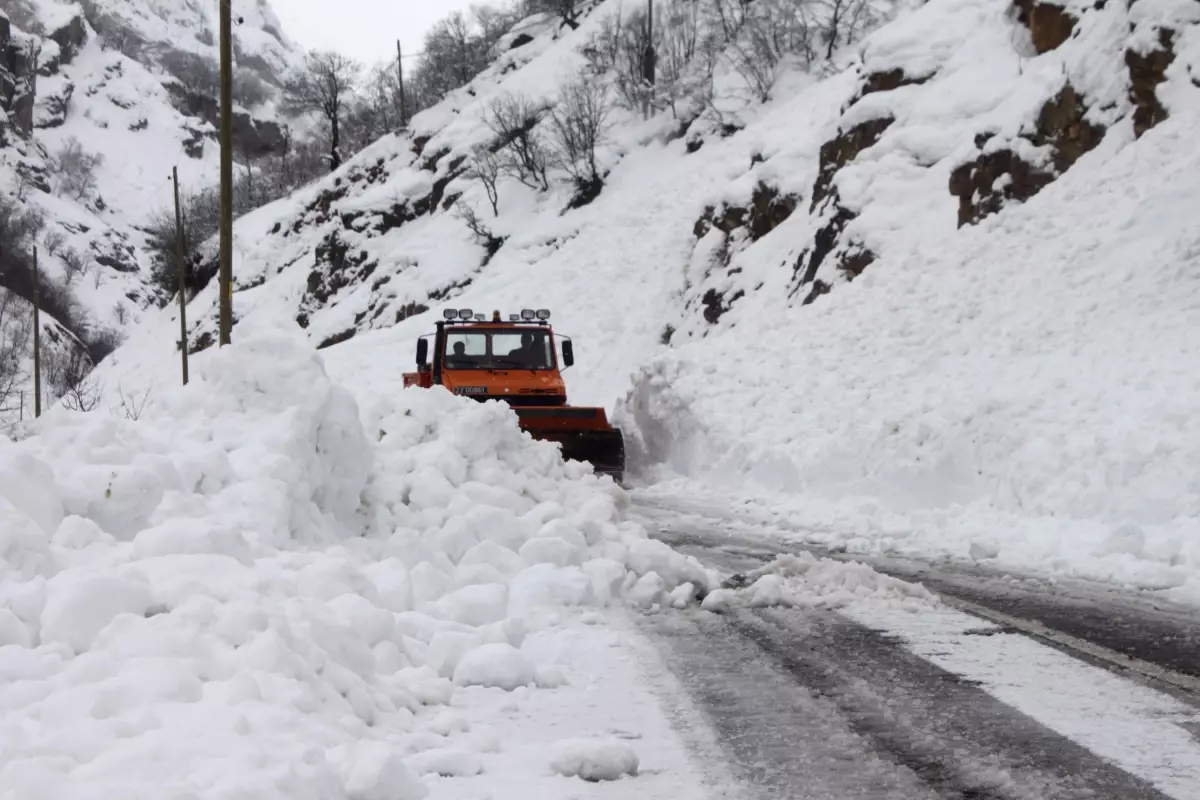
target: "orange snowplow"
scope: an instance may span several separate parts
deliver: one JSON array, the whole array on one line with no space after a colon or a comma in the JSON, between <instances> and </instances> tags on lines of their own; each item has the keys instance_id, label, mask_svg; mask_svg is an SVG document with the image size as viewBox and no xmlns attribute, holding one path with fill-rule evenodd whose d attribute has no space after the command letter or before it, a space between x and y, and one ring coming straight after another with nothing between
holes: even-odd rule
<instances>
[{"instance_id":1,"label":"orange snowplow","mask_svg":"<svg viewBox=\"0 0 1200 800\"><path fill-rule=\"evenodd\" d=\"M565 459L589 462L597 473L609 474L619 483L623 481L625 454L622 433L611 425L603 408L568 406L562 371L575 363L571 338L555 334L549 323L550 311L526 309L503 320L499 311L494 311L490 320L468 309L447 309L436 324L436 333L423 335L417 342L417 372L404 374L404 385L426 388L439 384L454 393L480 401L499 400L508 403L518 417L520 427L536 439L559 442Z\"/></svg>"}]
</instances>

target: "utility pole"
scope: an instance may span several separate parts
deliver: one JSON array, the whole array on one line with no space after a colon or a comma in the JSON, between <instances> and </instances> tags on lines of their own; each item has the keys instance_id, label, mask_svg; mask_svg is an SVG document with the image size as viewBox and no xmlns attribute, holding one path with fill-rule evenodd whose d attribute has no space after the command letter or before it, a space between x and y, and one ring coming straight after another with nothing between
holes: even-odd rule
<instances>
[{"instance_id":1,"label":"utility pole","mask_svg":"<svg viewBox=\"0 0 1200 800\"><path fill-rule=\"evenodd\" d=\"M231 0L220 0L220 214L219 237L220 246L219 259L219 346L231 344L232 314L232 219L233 213L232 154L232 37Z\"/></svg>"},{"instance_id":2,"label":"utility pole","mask_svg":"<svg viewBox=\"0 0 1200 800\"><path fill-rule=\"evenodd\" d=\"M174 191L174 199L176 234L176 249L178 276L179 306L180 322L180 340L182 363L182 381L185 386L189 383L188 357L188 342L186 318L186 250L184 238L180 204L178 173L177 167L173 167L172 176Z\"/></svg>"},{"instance_id":3,"label":"utility pole","mask_svg":"<svg viewBox=\"0 0 1200 800\"><path fill-rule=\"evenodd\" d=\"M403 56L401 42L397 39L397 66L399 86L400 110L400 120L402 129L407 126L408 119L406 95L404 82L403 61Z\"/></svg>"},{"instance_id":4,"label":"utility pole","mask_svg":"<svg viewBox=\"0 0 1200 800\"><path fill-rule=\"evenodd\" d=\"M649 119L650 111L652 90L656 80L656 54L654 46L654 0L647 0L648 6L646 22L646 30L645 49L643 55L643 78L645 85L645 93L643 101L643 115L645 119Z\"/></svg>"},{"instance_id":5,"label":"utility pole","mask_svg":"<svg viewBox=\"0 0 1200 800\"><path fill-rule=\"evenodd\" d=\"M41 416L41 357L40 334L40 278L38 262L38 250L34 245L33 252L33 338L34 372L34 408L35 418Z\"/></svg>"}]
</instances>

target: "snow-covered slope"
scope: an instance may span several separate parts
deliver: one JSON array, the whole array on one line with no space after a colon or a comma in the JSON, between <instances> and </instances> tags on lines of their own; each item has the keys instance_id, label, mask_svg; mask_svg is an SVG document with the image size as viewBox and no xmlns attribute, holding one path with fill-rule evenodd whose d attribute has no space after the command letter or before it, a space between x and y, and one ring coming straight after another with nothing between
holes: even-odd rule
<instances>
[{"instance_id":1,"label":"snow-covered slope","mask_svg":"<svg viewBox=\"0 0 1200 800\"><path fill-rule=\"evenodd\" d=\"M1196 223L1188 212L1199 190L1189 133L1200 109L1192 76L1200 34L1195 3L1154 0L1100 4L946 0L897 5L894 19L812 71L783 70L766 103L747 98L735 68L722 62L706 110L684 103L649 118L618 109L600 156L606 186L590 205L566 211L574 189L559 173L546 193L501 180L497 217L467 169L472 147L494 141L481 119L493 100L514 92L553 102L561 84L587 60L582 50L622 8L613 0L598 4L574 32L531 19L526 36L483 75L413 121L411 136L386 137L323 184L247 217L236 229L234 316L295 318L337 363L399 372L411 362L415 339L446 304L483 310L551 307L561 330L575 338L579 362L566 376L573 401L613 407L645 476L703 482L709 491L763 492L795 499L794 525L851 547L999 558L1005 563L1196 589L1200 434L1183 413L1196 403ZM174 368L174 312L166 309L105 366L105 375L133 384ZM193 301L191 347L203 348L215 339L216 282ZM474 236L451 208L457 199L472 207L493 237Z\"/></svg>"},{"instance_id":2,"label":"snow-covered slope","mask_svg":"<svg viewBox=\"0 0 1200 800\"><path fill-rule=\"evenodd\" d=\"M44 223L24 248L38 247L41 272L76 301L79 319L68 323L77 332L124 331L167 299L151 278L154 265L145 226L172 205L171 169L177 166L184 197L215 184L218 173L215 85L216 55L216 8L212 3L145 0L4 0L0 12L0 201L37 213ZM283 121L277 111L278 88L286 70L300 62L300 50L285 38L266 0L238 7L242 21L235 33L238 96L253 107L235 109L235 131L241 155L258 157L281 147ZM89 161L91 179L79 180Z\"/></svg>"}]
</instances>

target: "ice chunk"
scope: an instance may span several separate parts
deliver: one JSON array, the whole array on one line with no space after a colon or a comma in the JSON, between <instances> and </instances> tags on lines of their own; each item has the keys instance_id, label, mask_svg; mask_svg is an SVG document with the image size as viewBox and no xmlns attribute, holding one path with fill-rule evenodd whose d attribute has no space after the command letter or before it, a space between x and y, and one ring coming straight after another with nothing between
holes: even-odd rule
<instances>
[{"instance_id":1,"label":"ice chunk","mask_svg":"<svg viewBox=\"0 0 1200 800\"><path fill-rule=\"evenodd\" d=\"M636 776L639 768L639 759L631 747L623 741L613 738L597 739L574 739L558 742L553 746L550 764L551 769L557 774L569 777L578 777L587 781L614 781L626 775Z\"/></svg>"},{"instance_id":2,"label":"ice chunk","mask_svg":"<svg viewBox=\"0 0 1200 800\"><path fill-rule=\"evenodd\" d=\"M479 686L500 688L508 691L534 683L534 667L528 658L520 651L508 644L493 643L484 645L468 652L462 657L454 671L453 680L455 684L462 686Z\"/></svg>"},{"instance_id":3,"label":"ice chunk","mask_svg":"<svg viewBox=\"0 0 1200 800\"><path fill-rule=\"evenodd\" d=\"M58 641L67 644L77 652L87 651L99 633L121 614L144 615L153 603L153 597L146 583L110 574L89 574L74 570L68 570L57 575L48 582L46 604L41 616L42 641Z\"/></svg>"},{"instance_id":4,"label":"ice chunk","mask_svg":"<svg viewBox=\"0 0 1200 800\"><path fill-rule=\"evenodd\" d=\"M447 619L475 627L481 626L501 621L507 616L507 603L508 591L502 583L486 583L467 586L444 596L436 603L440 613Z\"/></svg>"},{"instance_id":5,"label":"ice chunk","mask_svg":"<svg viewBox=\"0 0 1200 800\"><path fill-rule=\"evenodd\" d=\"M356 747L345 784L348 800L423 800L429 793L428 789L395 749L381 742L363 742Z\"/></svg>"}]
</instances>

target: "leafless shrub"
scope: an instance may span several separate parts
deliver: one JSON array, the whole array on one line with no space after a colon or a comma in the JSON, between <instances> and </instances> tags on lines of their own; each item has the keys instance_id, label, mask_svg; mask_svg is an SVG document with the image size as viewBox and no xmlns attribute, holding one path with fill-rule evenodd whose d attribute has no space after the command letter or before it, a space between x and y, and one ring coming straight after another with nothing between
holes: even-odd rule
<instances>
[{"instance_id":1,"label":"leafless shrub","mask_svg":"<svg viewBox=\"0 0 1200 800\"><path fill-rule=\"evenodd\" d=\"M113 311L114 316L118 324L122 326L126 325L128 321L128 307L123 303L118 301L118 302L114 304Z\"/></svg>"},{"instance_id":2,"label":"leafless shrub","mask_svg":"<svg viewBox=\"0 0 1200 800\"><path fill-rule=\"evenodd\" d=\"M65 242L66 238L62 232L56 228L48 232L43 240L43 248L50 256L57 256L62 247Z\"/></svg>"},{"instance_id":3,"label":"leafless shrub","mask_svg":"<svg viewBox=\"0 0 1200 800\"><path fill-rule=\"evenodd\" d=\"M486 191L494 216L498 216L498 180L502 173L502 164L498 156L486 147L478 146L472 149L472 163L465 176L470 179L479 181Z\"/></svg>"},{"instance_id":4,"label":"leafless shrub","mask_svg":"<svg viewBox=\"0 0 1200 800\"><path fill-rule=\"evenodd\" d=\"M608 116L612 107L607 85L602 81L583 72L561 88L558 102L550 111L549 118L556 163L572 177L579 188L598 186L601 181L596 160L596 149L606 134Z\"/></svg>"},{"instance_id":5,"label":"leafless shrub","mask_svg":"<svg viewBox=\"0 0 1200 800\"><path fill-rule=\"evenodd\" d=\"M16 410L15 395L20 385L26 378L22 365L32 330L32 315L28 304L6 289L0 287L0 414Z\"/></svg>"},{"instance_id":6,"label":"leafless shrub","mask_svg":"<svg viewBox=\"0 0 1200 800\"><path fill-rule=\"evenodd\" d=\"M68 345L62 348L47 349L44 359L44 377L48 387L67 409L88 413L99 405L102 395L102 386L91 375L93 363L81 349Z\"/></svg>"},{"instance_id":7,"label":"leafless shrub","mask_svg":"<svg viewBox=\"0 0 1200 800\"><path fill-rule=\"evenodd\" d=\"M473 207L460 199L455 205L455 214L468 228L475 237L478 243L485 248L488 262L497 253L504 243L505 239L495 235L479 217Z\"/></svg>"},{"instance_id":8,"label":"leafless shrub","mask_svg":"<svg viewBox=\"0 0 1200 800\"><path fill-rule=\"evenodd\" d=\"M150 399L151 390L147 389L140 398L134 395L126 395L122 387L118 385L118 393L122 410L126 418L133 421L139 420L148 408L150 404Z\"/></svg>"},{"instance_id":9,"label":"leafless shrub","mask_svg":"<svg viewBox=\"0 0 1200 800\"><path fill-rule=\"evenodd\" d=\"M59 193L77 201L81 201L88 197L97 187L96 169L103 163L103 155L87 152L79 140L72 136L65 140L62 146L51 160L51 165L57 176Z\"/></svg>"},{"instance_id":10,"label":"leafless shrub","mask_svg":"<svg viewBox=\"0 0 1200 800\"><path fill-rule=\"evenodd\" d=\"M546 109L534 105L530 99L523 95L507 95L493 101L484 117L484 122L496 137L500 166L503 173L536 190L545 191L549 188L548 170L552 160L552 152L537 129Z\"/></svg>"}]
</instances>

